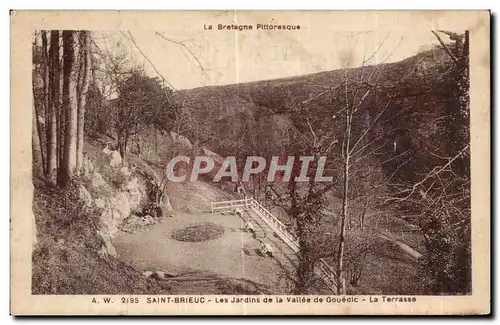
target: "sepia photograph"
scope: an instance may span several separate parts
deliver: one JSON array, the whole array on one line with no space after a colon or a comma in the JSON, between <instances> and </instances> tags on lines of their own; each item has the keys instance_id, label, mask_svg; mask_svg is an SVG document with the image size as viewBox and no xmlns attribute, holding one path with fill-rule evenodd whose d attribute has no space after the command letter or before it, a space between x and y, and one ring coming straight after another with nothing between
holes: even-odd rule
<instances>
[{"instance_id":1,"label":"sepia photograph","mask_svg":"<svg viewBox=\"0 0 500 325\"><path fill-rule=\"evenodd\" d=\"M186 313L183 309L220 304L231 314L258 313L260 303L293 315L296 303L304 314L361 314L369 304L369 313L398 314L398 308L426 314L426 297L476 299L476 307L442 310L442 314L489 312L489 12L465 12L463 25L457 12L400 13L408 18L404 28L396 24L397 12L284 12L248 11L164 12L169 21L143 26L148 13L106 13L118 25L86 26L85 14L98 23L105 13L73 12L83 22L71 24L71 13L11 12L12 40L31 52L24 55L22 86L23 113L12 118L13 165L19 180L13 183L13 219L22 219L23 229L25 279L11 282L36 301L78 296L81 313L93 314L106 305L128 309L145 304L156 314ZM475 185L486 197L474 205L471 194ZM487 36L482 48L472 45L478 34ZM329 23L334 17L353 18L349 24ZM484 63L478 80L472 62ZM307 303L319 303L322 309L307 309ZM480 288L473 272L483 274ZM45 312L37 307L20 313ZM16 27L26 32L15 39ZM23 156L13 156L22 146ZM43 26L28 22L44 20ZM473 122L474 111L482 116ZM17 61L13 46L12 65ZM26 140L14 136L17 130ZM474 50L481 54L473 61Z\"/></svg>"}]
</instances>

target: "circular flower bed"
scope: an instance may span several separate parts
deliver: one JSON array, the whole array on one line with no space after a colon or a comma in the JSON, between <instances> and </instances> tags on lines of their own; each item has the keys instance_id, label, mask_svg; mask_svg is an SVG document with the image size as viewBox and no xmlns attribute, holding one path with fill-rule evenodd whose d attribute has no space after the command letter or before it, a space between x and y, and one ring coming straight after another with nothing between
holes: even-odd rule
<instances>
[{"instance_id":1,"label":"circular flower bed","mask_svg":"<svg viewBox=\"0 0 500 325\"><path fill-rule=\"evenodd\" d=\"M207 222L203 223L199 223L194 225L179 229L175 230L172 234L172 238L173 238L179 241L188 242L201 242L217 238L223 235L224 231L224 227L211 222Z\"/></svg>"}]
</instances>

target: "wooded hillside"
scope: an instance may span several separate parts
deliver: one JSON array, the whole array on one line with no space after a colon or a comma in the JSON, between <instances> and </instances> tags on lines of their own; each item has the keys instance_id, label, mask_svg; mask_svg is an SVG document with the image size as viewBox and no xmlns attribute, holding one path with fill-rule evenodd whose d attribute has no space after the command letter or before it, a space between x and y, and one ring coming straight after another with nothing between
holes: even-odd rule
<instances>
[{"instance_id":1,"label":"wooded hillside","mask_svg":"<svg viewBox=\"0 0 500 325\"><path fill-rule=\"evenodd\" d=\"M177 103L182 109L182 115L176 120L176 131L225 156L235 156L239 159L254 155L269 157L273 155L290 156L308 155L329 157L327 168L337 181L335 185L325 186L309 183L307 190L278 184L263 184L262 179L254 179L253 194L264 199L271 197L275 205L281 206L295 222L299 235L316 220L312 215L319 216L329 192L342 201L338 223L340 238L334 239L341 244L336 250L339 274L343 272L342 260L346 223L359 214L363 216L355 227L364 227L366 213L382 208L419 227L426 241L427 261L431 285L436 292L467 292L470 275L470 206L469 175L468 34L459 35L443 31L436 35L441 42L443 34L449 36L453 42L436 47L399 62L324 72L310 75L232 85L206 87L181 91L174 94ZM314 250L309 240L303 239L303 251ZM306 230L313 233L320 230Z\"/></svg>"}]
</instances>

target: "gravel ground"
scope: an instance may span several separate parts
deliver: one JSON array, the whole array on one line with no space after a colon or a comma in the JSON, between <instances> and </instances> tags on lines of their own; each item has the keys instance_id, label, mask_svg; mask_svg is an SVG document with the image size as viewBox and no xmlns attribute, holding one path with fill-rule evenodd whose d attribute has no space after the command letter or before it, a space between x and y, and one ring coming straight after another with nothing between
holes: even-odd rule
<instances>
[{"instance_id":1,"label":"gravel ground","mask_svg":"<svg viewBox=\"0 0 500 325\"><path fill-rule=\"evenodd\" d=\"M261 254L259 242L249 233L244 231L243 222L238 216L230 214L210 213L187 213L177 212L174 218L165 218L163 222L153 225L150 230L134 234L120 233L113 241L120 259L130 264L141 271L156 270L161 270L179 275L188 275L196 277L215 276L234 278L243 278L259 284L267 288L274 293L284 293L290 289L290 283L285 274L293 269L290 265L291 253L287 249L286 245L273 236L272 231L264 225L260 227L259 237L267 236L272 244L276 246L277 256L272 258ZM181 242L172 238L172 232L176 230L206 222L211 222L225 228L222 237L201 242Z\"/></svg>"}]
</instances>

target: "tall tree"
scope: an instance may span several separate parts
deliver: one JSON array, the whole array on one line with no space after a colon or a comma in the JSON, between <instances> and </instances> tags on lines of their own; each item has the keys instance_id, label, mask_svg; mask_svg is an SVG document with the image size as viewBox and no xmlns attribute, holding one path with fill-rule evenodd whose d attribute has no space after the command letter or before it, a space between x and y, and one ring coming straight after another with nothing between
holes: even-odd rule
<instances>
[{"instance_id":1,"label":"tall tree","mask_svg":"<svg viewBox=\"0 0 500 325\"><path fill-rule=\"evenodd\" d=\"M32 123L33 128L32 133L33 136L32 141L34 175L41 176L45 173L46 162L43 142L44 138L44 130L40 121L43 111L43 79L40 72L40 68L43 64L40 48L37 44L37 34L35 34L35 39L33 43L33 50L32 54L33 58L32 81L33 107L33 119Z\"/></svg>"},{"instance_id":2,"label":"tall tree","mask_svg":"<svg viewBox=\"0 0 500 325\"><path fill-rule=\"evenodd\" d=\"M33 96L32 121L32 155L33 175L38 176L42 176L44 172L43 168L44 166L44 162L43 155L39 133L39 128L40 130L38 119L38 115L36 109L35 96ZM34 88L33 91L34 93Z\"/></svg>"},{"instance_id":3,"label":"tall tree","mask_svg":"<svg viewBox=\"0 0 500 325\"><path fill-rule=\"evenodd\" d=\"M77 32L64 30L63 33L63 107L65 118L65 126L63 158L61 169L61 177L58 181L62 186L66 185L75 174L77 163L76 148L77 150L77 120L78 116L77 89L77 76L75 55L77 52L75 41Z\"/></svg>"},{"instance_id":4,"label":"tall tree","mask_svg":"<svg viewBox=\"0 0 500 325\"><path fill-rule=\"evenodd\" d=\"M59 91L60 87L60 64L59 35L59 31L51 31L49 61L49 82L48 84L49 92L48 111L46 125L47 133L47 174L49 182L55 184L56 180L57 158L57 113L60 108L60 95Z\"/></svg>"},{"instance_id":5,"label":"tall tree","mask_svg":"<svg viewBox=\"0 0 500 325\"><path fill-rule=\"evenodd\" d=\"M129 138L138 133L146 127L153 124L158 115L168 108L166 95L164 90L157 79L148 77L138 72L136 72L118 86L119 97L115 102L115 127L117 135L118 149L123 158L125 155Z\"/></svg>"},{"instance_id":6,"label":"tall tree","mask_svg":"<svg viewBox=\"0 0 500 325\"><path fill-rule=\"evenodd\" d=\"M76 154L76 164L77 172L79 173L82 166L83 156L84 130L86 99L90 81L91 73L91 69L90 36L88 31L81 31L79 34L79 69L77 95L77 131Z\"/></svg>"},{"instance_id":7,"label":"tall tree","mask_svg":"<svg viewBox=\"0 0 500 325\"><path fill-rule=\"evenodd\" d=\"M49 69L48 48L47 31L41 31L42 46L41 49L42 59L41 63L42 65L42 72L43 88L41 97L44 117L45 123L46 125L48 119L50 102L49 85ZM44 170L47 176L49 172L47 166L49 165L44 165ZM45 135L48 139L48 129L46 126L45 131ZM47 161L49 160L48 151L48 142L47 145Z\"/></svg>"}]
</instances>

